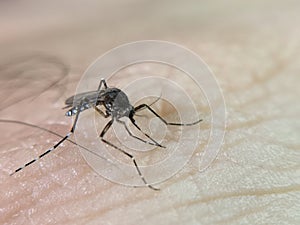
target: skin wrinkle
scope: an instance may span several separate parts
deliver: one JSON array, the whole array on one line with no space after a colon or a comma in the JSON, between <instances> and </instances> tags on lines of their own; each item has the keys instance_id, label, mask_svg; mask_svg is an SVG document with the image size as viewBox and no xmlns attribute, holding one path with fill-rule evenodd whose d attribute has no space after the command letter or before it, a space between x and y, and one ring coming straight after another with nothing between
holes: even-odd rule
<instances>
[{"instance_id":1,"label":"skin wrinkle","mask_svg":"<svg viewBox=\"0 0 300 225\"><path fill-rule=\"evenodd\" d=\"M259 120L258 122L254 124L252 124L252 126L257 125L257 123L259 124L260 123L265 121L263 120L267 118L260 118L260 122ZM249 125L249 122L247 122L243 125L246 127L248 127L244 125ZM241 124L237 124L235 127L236 129L240 127L239 126L237 126ZM268 191L270 190L268 190L261 193L270 193ZM232 130L232 126L228 126L230 130L230 127ZM238 196L241 194L239 193L240 194L236 195L234 196ZM288 189L288 188L289 187L285 188ZM274 119L273 117L272 119Z\"/></svg>"},{"instance_id":2,"label":"skin wrinkle","mask_svg":"<svg viewBox=\"0 0 300 225\"><path fill-rule=\"evenodd\" d=\"M239 103L239 105L233 106L236 109L240 110L244 107L249 108L249 106L257 105L257 104L261 102L265 102L269 100L273 100L271 99L274 98L274 94L276 94L276 93L268 91L267 92L268 88L267 90L266 88L262 90L264 90L264 94L251 99L249 99L245 102L243 103ZM254 87L257 88L257 86ZM254 88L253 86L252 90ZM262 87L264 86L259 86ZM282 114L281 117L282 119ZM238 94L237 92L236 94Z\"/></svg>"},{"instance_id":3,"label":"skin wrinkle","mask_svg":"<svg viewBox=\"0 0 300 225\"><path fill-rule=\"evenodd\" d=\"M175 221L179 224L239 224L243 223L260 224L266 220L262 214L271 216L266 223L296 224L295 211L296 198L299 197L299 184L296 160L300 143L281 131L283 125L289 131L295 132L295 124L290 123L298 119L299 112L296 107L288 107L296 103L298 65L294 64L299 58L296 44L289 44L292 37L296 39L297 32L291 33L295 19L289 16L289 4L269 1L255 1L245 7L240 3L230 0L230 5L243 9L243 15L234 13L234 7L226 8L218 7L219 19L213 13L203 14L190 5L197 13L184 11L186 3L179 4L180 12L187 17L191 15L190 21L201 21L204 26L191 23L186 27L183 22L178 27L185 27L184 32L167 20L161 23L161 29L149 17L156 16L152 9L160 8L161 13L167 11L170 18L177 18L167 3L156 5L152 3L146 14L142 13L145 3L139 2L139 10L144 19L132 17L127 23L125 19L130 7L116 8L124 13L120 24L118 14L112 14L117 5L106 5L102 10L108 12L104 23L100 13L97 19L90 19L90 23L80 22L81 27L71 24L72 29L56 29L45 27L47 31L37 35L25 34L21 41L16 34L14 40L1 45L3 52L11 52L13 56L31 49L41 49L59 57L65 62L70 62L70 79L64 88L74 93L78 79L73 78L75 66L77 74L81 74L90 62L101 53L119 44L132 40L155 38L174 41L187 46L204 58L215 69L217 78L223 90L226 103L230 111L226 138L218 158L206 172L199 174L197 154L201 152L205 143L201 143L189 163L178 175L160 184L161 190L158 194L142 188L135 189L112 183L99 176L92 176L95 172L86 165L78 153L74 157L71 152L77 149L73 145L67 146L54 153L57 157L46 157L39 163L26 169L23 174L12 179L6 177L9 171L18 166L22 157L29 157L30 149L18 148L12 153L5 149L1 152L1 158L11 162L0 160L0 174L1 200L5 196L5 202L1 201L0 223L16 224L42 224L46 222L64 224L117 224L121 221L125 224L171 224L167 221ZM58 100L59 107L49 107L42 112L48 114L52 121L64 121L62 103L71 93ZM254 15L250 14L263 5L267 8L271 4L274 15L264 9ZM41 151L49 145L42 140L37 140L36 145ZM210 127L210 123L206 119L201 125L204 134ZM14 140L15 146L27 142L26 137ZM66 126L57 128L62 135L70 128ZM241 49L235 52L226 45L233 44ZM251 83L240 82L244 76L250 76ZM276 205L277 201L288 196L284 205ZM276 17L281 22L274 28L271 22ZM198 111L205 116L209 111L199 106ZM214 12L215 5L210 3L208 12ZM110 12L114 18L113 24L105 25L111 17ZM274 215L274 205L283 212ZM230 65L235 62L242 63L243 67ZM6 32L3 40L8 40L10 32ZM296 11L299 4L295 2L292 7ZM156 22L163 20L163 16L159 14ZM5 195L7 189L12 190L10 196ZM201 8L205 9L206 3L201 1ZM79 172L73 177L72 168ZM126 82L125 78L119 82L120 86ZM32 133L31 140L39 139ZM18 157L16 150L24 152ZM184 18L179 17L176 21L180 23ZM36 190L36 196L32 196L31 191ZM44 185L42 178L49 179ZM289 161L295 163L287 168ZM275 29L284 27L284 32ZM246 189L249 183L253 189ZM219 21L219 27L213 21ZM42 94L36 100L44 98ZM35 124L35 118L29 121ZM258 157L263 157L251 164ZM250 201L253 196L257 201ZM266 177L258 176L259 172ZM33 189L36 184L42 185ZM138 28L143 26L143 32ZM224 156L225 151L229 157ZM5 142L9 143L8 137Z\"/></svg>"},{"instance_id":4,"label":"skin wrinkle","mask_svg":"<svg viewBox=\"0 0 300 225\"><path fill-rule=\"evenodd\" d=\"M124 200L115 204L109 205L105 207L98 211L99 210L92 212L94 213L89 212L88 216L82 216L77 218L80 219L84 219L89 217L96 218L102 215L108 214L110 212L115 208L121 206L119 205L126 206L130 206L128 205L139 203L137 202L132 202L130 199L131 196L127 196L127 199L122 199ZM147 197L143 196L144 197L140 200L147 200ZM93 198L95 197L91 195L90 197ZM149 198L151 196L150 194Z\"/></svg>"},{"instance_id":5,"label":"skin wrinkle","mask_svg":"<svg viewBox=\"0 0 300 225\"><path fill-rule=\"evenodd\" d=\"M177 208L186 207L186 205L191 206L196 205L200 203L203 204L207 204L214 201L224 200L228 198L245 197L250 196L254 196L258 197L266 195L280 194L284 194L292 192L296 192L300 191L300 185L298 185L294 187L289 186L285 187L280 187L268 189L255 190L251 189L237 192L225 193L223 193L219 195L211 196L204 198L190 201L179 204L174 205L173 207ZM159 212L162 213L169 210L169 208L160 208Z\"/></svg>"},{"instance_id":6,"label":"skin wrinkle","mask_svg":"<svg viewBox=\"0 0 300 225\"><path fill-rule=\"evenodd\" d=\"M105 208L101 208L101 210L100 211L96 211L93 213L90 212L88 216L91 217L94 215L95 218L105 214L109 212L120 205L126 206L127 205L133 204L138 202L131 202L130 199L128 201L122 201L112 205L110 205ZM85 195L85 199L88 200L89 198L89 197L93 199L96 197L92 195L95 194L93 193L90 195ZM73 198L68 201L64 200L63 199L64 204L65 204L75 199ZM141 198L141 200L145 200L147 199L144 194L143 198ZM81 216L83 217L78 217L80 218L84 218L87 216ZM45 211L43 209L42 211L46 212L46 206ZM152 195L149 195L149 199L151 196ZM130 198L130 196L128 197Z\"/></svg>"},{"instance_id":7,"label":"skin wrinkle","mask_svg":"<svg viewBox=\"0 0 300 225\"><path fill-rule=\"evenodd\" d=\"M54 187L58 187L56 188L59 189L62 184L56 182L59 182L52 179L49 183L51 186L48 186L47 189L44 190L44 192L42 191L37 192L39 193L39 195L35 197L36 201L31 201L31 204L38 203L39 199L46 199L47 196L49 191L52 190L52 191L55 190ZM31 199L30 196L31 196L30 192L30 188L29 190L25 196L22 198L26 199L26 196ZM51 174L49 175L53 174L53 172L57 171L57 169L53 168L54 170L47 171ZM40 174L40 178L44 178L45 174L41 173ZM24 202L28 202L30 201L24 200ZM45 209L45 213L47 210L47 206ZM26 210L26 208L23 208L23 210ZM74 197L71 198L74 199ZM64 169L66 169L65 167ZM38 178L37 180L39 180ZM53 187L51 187L52 185ZM83 176L84 178L84 175ZM21 201L21 198L20 199Z\"/></svg>"},{"instance_id":8,"label":"skin wrinkle","mask_svg":"<svg viewBox=\"0 0 300 225\"><path fill-rule=\"evenodd\" d=\"M61 184L52 182L50 187L47 188L47 190L45 190L45 192L38 196L37 195L36 202L34 203L38 203L39 199L47 199L47 197L49 194L50 193L55 193L56 191L61 189ZM67 199L61 199L61 202L57 201L55 201L55 204L58 206L60 206L60 203L64 203L65 204L69 202L65 200ZM47 208L49 207L45 205L44 207L39 207L39 211L40 210L45 213L47 213ZM78 199L75 194L75 196L69 196L69 201L75 200ZM26 210L27 209L23 210L26 211ZM51 207L53 207L52 205Z\"/></svg>"},{"instance_id":9,"label":"skin wrinkle","mask_svg":"<svg viewBox=\"0 0 300 225\"><path fill-rule=\"evenodd\" d=\"M261 212L265 208L269 206L276 201L270 201L272 202L263 205L259 207L255 207L249 210L247 210L243 211L238 214L232 216L228 218L227 218L217 221L213 222L216 224L232 224L236 221L237 222L245 217L249 216L249 215Z\"/></svg>"},{"instance_id":10,"label":"skin wrinkle","mask_svg":"<svg viewBox=\"0 0 300 225\"><path fill-rule=\"evenodd\" d=\"M271 117L266 117L259 115L258 114L255 118L244 122L241 122L233 124L228 124L227 128L230 133L230 131L241 130L245 130L246 128L250 130L251 128L256 126L261 125L266 122L271 121L273 121L279 118L281 118L283 117L279 115L269 116Z\"/></svg>"},{"instance_id":11,"label":"skin wrinkle","mask_svg":"<svg viewBox=\"0 0 300 225\"><path fill-rule=\"evenodd\" d=\"M300 166L298 165L285 167L281 167L262 164L255 165L251 164L253 165L248 165L250 168L255 169L262 169L266 171L281 172L287 172L292 170L294 171L298 171L300 168ZM243 168L243 167L246 168L247 166L247 164L243 163L244 164L240 163L235 159L233 157L226 154L226 156L230 161ZM234 146L238 146L238 145L243 143L243 138L237 140L224 149L224 151L228 151ZM248 137L248 139L252 139L259 138L257 135L257 137L251 136L253 137ZM273 144L275 144L271 142L271 141L269 142ZM296 150L296 148L294 149L291 150ZM298 151L299 148L297 148ZM277 142L276 144L278 145Z\"/></svg>"},{"instance_id":12,"label":"skin wrinkle","mask_svg":"<svg viewBox=\"0 0 300 225\"><path fill-rule=\"evenodd\" d=\"M293 54L292 54L287 58L271 58L273 63L272 67L266 69L266 71L261 74L260 76L258 72L257 72L253 74L251 82L248 83L244 85L235 86L231 86L231 91L232 93L239 92L244 92L245 89L254 88L256 87L259 82L261 88L262 87L264 86L272 80L279 76L283 76L285 74L281 73L288 67L291 62L291 60L295 58ZM264 94L269 94L268 92ZM251 103L251 102L252 101L248 102Z\"/></svg>"}]
</instances>

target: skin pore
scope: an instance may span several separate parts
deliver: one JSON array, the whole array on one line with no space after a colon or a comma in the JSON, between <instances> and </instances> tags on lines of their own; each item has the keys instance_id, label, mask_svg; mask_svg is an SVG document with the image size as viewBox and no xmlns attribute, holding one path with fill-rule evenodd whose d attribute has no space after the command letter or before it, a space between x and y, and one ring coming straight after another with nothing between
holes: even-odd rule
<instances>
[{"instance_id":1,"label":"skin pore","mask_svg":"<svg viewBox=\"0 0 300 225\"><path fill-rule=\"evenodd\" d=\"M208 1L194 1L182 2L166 1L161 3L134 0L122 3L116 3L91 1L85 9L79 1L62 1L43 3L32 0L25 3L1 3L1 25L4 31L0 38L1 54L1 119L12 119L32 123L64 135L69 131L72 121L64 116L64 100L74 94L77 84L86 68L100 55L117 45L136 40L150 39L167 40L186 46L201 56L213 71L223 92L227 111L227 127L224 142L217 158L205 172L199 172L199 155L206 143L200 144L191 159L177 175L158 185L161 191L153 191L146 188L135 188L113 183L101 177L86 163L76 146L67 142L56 151L13 177L8 174L52 146L59 139L54 135L31 127L13 124L1 123L0 152L0 224L199 224L298 224L300 219L298 211L300 194L299 173L299 129L300 125L299 116L300 109L296 99L299 95L299 31L294 27L299 18L300 4L296 1L252 1L248 3L233 0L216 4ZM200 115L204 117L201 129L204 134L210 129L210 122L205 120L210 108L199 108ZM20 63L17 59L34 55L33 60ZM127 83L126 76L115 84L121 86ZM172 112L163 109L160 114L166 117ZM27 76L23 71L35 71ZM11 62L7 70L7 62Z\"/></svg>"}]
</instances>

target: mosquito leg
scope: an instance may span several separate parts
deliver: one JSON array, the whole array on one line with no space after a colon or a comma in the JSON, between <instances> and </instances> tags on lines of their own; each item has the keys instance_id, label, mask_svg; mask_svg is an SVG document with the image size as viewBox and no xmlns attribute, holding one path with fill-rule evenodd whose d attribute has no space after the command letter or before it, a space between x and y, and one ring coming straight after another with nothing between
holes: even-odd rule
<instances>
[{"instance_id":1,"label":"mosquito leg","mask_svg":"<svg viewBox=\"0 0 300 225\"><path fill-rule=\"evenodd\" d=\"M42 130L58 137L62 138L65 137L55 132L45 128L41 127L37 125L32 124L21 121L13 120L6 120L0 119L0 123L12 123L27 126L38 129ZM87 148L77 143L76 142L69 139L67 139L65 140L83 149L88 152L109 162L109 160L108 160L95 152L94 152Z\"/></svg>"},{"instance_id":2,"label":"mosquito leg","mask_svg":"<svg viewBox=\"0 0 300 225\"><path fill-rule=\"evenodd\" d=\"M103 79L101 79L101 80L98 87L98 92L101 88L102 84L103 84L105 89L107 89L108 88L105 80Z\"/></svg>"},{"instance_id":3,"label":"mosquito leg","mask_svg":"<svg viewBox=\"0 0 300 225\"><path fill-rule=\"evenodd\" d=\"M172 123L168 122L164 119L158 114L149 106L146 104L142 104L136 107L135 108L135 112L145 109L147 109L151 112L157 117L165 124L167 125L182 126L191 126L196 124L202 121L202 119L199 120L191 123Z\"/></svg>"},{"instance_id":4,"label":"mosquito leg","mask_svg":"<svg viewBox=\"0 0 300 225\"><path fill-rule=\"evenodd\" d=\"M142 174L139 168L133 155L129 154L129 153L113 144L105 139L104 140L104 136L109 129L113 123L114 120L112 118L112 120L108 122L102 131L100 135L101 141L121 152L127 156L132 160L139 175L142 180L146 186L153 190L159 190L159 189L152 186L153 185L148 184L146 180Z\"/></svg>"},{"instance_id":5,"label":"mosquito leg","mask_svg":"<svg viewBox=\"0 0 300 225\"><path fill-rule=\"evenodd\" d=\"M125 127L125 128L127 132L131 137L136 138L136 139L141 141L147 144L156 146L160 147L162 146L156 143L153 143L142 139L138 137L133 134L132 133L129 129L124 121L118 120L116 121L120 123Z\"/></svg>"},{"instance_id":6,"label":"mosquito leg","mask_svg":"<svg viewBox=\"0 0 300 225\"><path fill-rule=\"evenodd\" d=\"M137 129L144 135L148 138L155 143L155 145L159 147L166 148L166 147L161 145L156 141L149 135L147 133L143 132L141 128L138 126L133 118L134 117L129 117L130 120Z\"/></svg>"},{"instance_id":7,"label":"mosquito leg","mask_svg":"<svg viewBox=\"0 0 300 225\"><path fill-rule=\"evenodd\" d=\"M96 106L92 107L95 109L97 113L98 113L105 118L107 118L111 115L106 114Z\"/></svg>"},{"instance_id":8,"label":"mosquito leg","mask_svg":"<svg viewBox=\"0 0 300 225\"><path fill-rule=\"evenodd\" d=\"M45 156L54 150L59 146L66 140L74 133L79 116L80 112L82 111L78 110L73 124L69 132L59 141L52 147L34 159L25 164L24 166L20 167L17 169L12 173L9 175L11 176L28 166ZM81 107L83 102L82 102L79 107L80 110Z\"/></svg>"},{"instance_id":9,"label":"mosquito leg","mask_svg":"<svg viewBox=\"0 0 300 225\"><path fill-rule=\"evenodd\" d=\"M149 106L155 105L154 104L161 99L162 93L161 93L159 97L151 103L150 102ZM142 117L142 115L135 114L135 116L139 116Z\"/></svg>"}]
</instances>

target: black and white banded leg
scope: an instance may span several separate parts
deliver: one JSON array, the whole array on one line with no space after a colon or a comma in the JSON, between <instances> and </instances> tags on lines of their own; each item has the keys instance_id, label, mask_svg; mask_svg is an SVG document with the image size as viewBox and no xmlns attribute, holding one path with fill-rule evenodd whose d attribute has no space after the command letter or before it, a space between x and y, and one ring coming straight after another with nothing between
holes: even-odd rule
<instances>
[{"instance_id":1,"label":"black and white banded leg","mask_svg":"<svg viewBox=\"0 0 300 225\"><path fill-rule=\"evenodd\" d=\"M132 133L129 129L124 121L118 120L116 121L120 123L125 127L125 128L128 134L132 137L142 142L147 144L152 145L159 147L165 148L165 147L161 145L156 141L148 135L143 132L139 129L142 133L152 141L154 142L150 142L142 139L143 138L138 137L133 134Z\"/></svg>"},{"instance_id":2,"label":"black and white banded leg","mask_svg":"<svg viewBox=\"0 0 300 225\"><path fill-rule=\"evenodd\" d=\"M129 117L130 120L137 129L144 135L155 143L158 144L156 145L162 148L166 148L166 147L161 145L155 141L152 137L143 131L136 123L133 117Z\"/></svg>"},{"instance_id":3,"label":"black and white banded leg","mask_svg":"<svg viewBox=\"0 0 300 225\"><path fill-rule=\"evenodd\" d=\"M140 170L133 155L129 154L129 153L113 144L105 139L104 140L104 136L111 126L113 124L114 120L113 118L112 120L108 122L102 131L99 137L101 138L101 142L102 141L108 145L119 151L127 156L132 160L135 167L140 177L146 186L153 190L158 190L160 189L156 188L149 184L147 182Z\"/></svg>"},{"instance_id":4,"label":"black and white banded leg","mask_svg":"<svg viewBox=\"0 0 300 225\"><path fill-rule=\"evenodd\" d=\"M152 109L149 105L145 104L140 104L142 105L139 105L134 108L135 112L141 111L142 110L147 109L151 112L163 122L163 123L167 125L178 126L191 126L196 124L202 121L202 119L200 119L194 122L190 123L174 123L168 122L164 119ZM133 124L135 124L134 121Z\"/></svg>"},{"instance_id":5,"label":"black and white banded leg","mask_svg":"<svg viewBox=\"0 0 300 225\"><path fill-rule=\"evenodd\" d=\"M82 110L78 110L82 107L85 100L83 100L79 106L77 112L76 117L75 115L75 120L69 132L59 141L52 147L34 159L25 164L24 166L20 167L10 174L10 176L11 176L20 171L26 167L30 165L48 154L54 150L59 146L66 140L74 133L79 116L79 115L81 111Z\"/></svg>"}]
</instances>

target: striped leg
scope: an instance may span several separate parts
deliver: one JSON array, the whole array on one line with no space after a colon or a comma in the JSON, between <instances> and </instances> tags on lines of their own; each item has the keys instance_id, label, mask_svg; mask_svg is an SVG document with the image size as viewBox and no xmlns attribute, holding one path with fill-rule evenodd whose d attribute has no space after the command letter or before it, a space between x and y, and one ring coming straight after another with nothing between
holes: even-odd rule
<instances>
[{"instance_id":1,"label":"striped leg","mask_svg":"<svg viewBox=\"0 0 300 225\"><path fill-rule=\"evenodd\" d=\"M75 120L72 127L68 133L59 141L52 147L34 159L30 161L21 167L20 167L10 174L10 176L11 176L20 171L26 167L30 165L48 154L54 150L66 140L74 133L79 116L80 112L82 111L78 110L76 115ZM81 108L83 101L82 102L79 106L79 109Z\"/></svg>"},{"instance_id":2,"label":"striped leg","mask_svg":"<svg viewBox=\"0 0 300 225\"><path fill-rule=\"evenodd\" d=\"M101 141L121 152L127 156L132 160L135 167L140 177L146 186L153 190L158 190L160 189L156 188L149 184L147 182L140 170L133 155L129 154L129 153L113 144L105 139L104 140L104 136L109 129L113 123L114 120L112 118L112 120L108 122L102 131L100 135Z\"/></svg>"},{"instance_id":3,"label":"striped leg","mask_svg":"<svg viewBox=\"0 0 300 225\"><path fill-rule=\"evenodd\" d=\"M135 112L136 112L140 111L144 109L148 109L151 112L163 122L163 123L167 125L180 126L191 126L196 124L202 121L202 119L196 121L191 123L174 123L168 122L164 119L152 109L149 105L145 104L141 104L134 108ZM134 118L129 118L132 119Z\"/></svg>"},{"instance_id":4,"label":"striped leg","mask_svg":"<svg viewBox=\"0 0 300 225\"><path fill-rule=\"evenodd\" d=\"M142 133L145 135L147 135L147 137L151 140L154 140L153 142L151 142L144 140L143 139L138 137L133 134L132 133L129 129L124 121L118 120L116 121L120 123L125 127L125 128L128 134L132 137L147 144L156 146L160 147L165 148L165 147L156 142L155 140L151 138L149 138L149 135Z\"/></svg>"}]
</instances>

